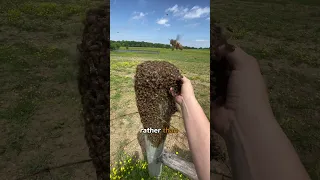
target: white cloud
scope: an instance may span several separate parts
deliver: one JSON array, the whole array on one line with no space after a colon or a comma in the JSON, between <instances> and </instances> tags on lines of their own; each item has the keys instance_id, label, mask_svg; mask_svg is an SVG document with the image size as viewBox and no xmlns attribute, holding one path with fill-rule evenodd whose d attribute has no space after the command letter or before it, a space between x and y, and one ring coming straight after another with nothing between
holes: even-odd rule
<instances>
[{"instance_id":1,"label":"white cloud","mask_svg":"<svg viewBox=\"0 0 320 180\"><path fill-rule=\"evenodd\" d=\"M157 24L167 26L165 27L169 27L171 25L169 24L168 23L169 20L164 18L162 18L157 20Z\"/></svg>"},{"instance_id":2,"label":"white cloud","mask_svg":"<svg viewBox=\"0 0 320 180\"><path fill-rule=\"evenodd\" d=\"M157 23L162 25L167 23L168 21L168 19L162 18L158 20Z\"/></svg>"},{"instance_id":3,"label":"white cloud","mask_svg":"<svg viewBox=\"0 0 320 180\"><path fill-rule=\"evenodd\" d=\"M133 14L135 15L131 18L133 19L137 19L136 20L144 18L148 13L139 12L134 12Z\"/></svg>"},{"instance_id":4,"label":"white cloud","mask_svg":"<svg viewBox=\"0 0 320 180\"><path fill-rule=\"evenodd\" d=\"M205 17L210 14L210 9L209 7L205 7L201 8L200 6L195 6L190 9L186 7L180 6L180 8L177 4L172 7L166 9L165 12L170 12L174 15L172 16L181 17L184 19L193 19L198 18Z\"/></svg>"},{"instance_id":5,"label":"white cloud","mask_svg":"<svg viewBox=\"0 0 320 180\"><path fill-rule=\"evenodd\" d=\"M205 20L210 20L210 17L209 17Z\"/></svg>"},{"instance_id":6,"label":"white cloud","mask_svg":"<svg viewBox=\"0 0 320 180\"><path fill-rule=\"evenodd\" d=\"M186 19L190 19L199 18L207 15L210 14L210 9L211 8L207 7L202 8L198 6L194 6L189 12L184 15L185 20Z\"/></svg>"},{"instance_id":7,"label":"white cloud","mask_svg":"<svg viewBox=\"0 0 320 180\"><path fill-rule=\"evenodd\" d=\"M165 12L173 13L173 16L182 16L188 12L188 8L180 7L176 4L177 5L175 5L172 7L166 9Z\"/></svg>"},{"instance_id":8,"label":"white cloud","mask_svg":"<svg viewBox=\"0 0 320 180\"><path fill-rule=\"evenodd\" d=\"M206 40L199 39L194 41L198 42L208 42L210 40Z\"/></svg>"},{"instance_id":9,"label":"white cloud","mask_svg":"<svg viewBox=\"0 0 320 180\"><path fill-rule=\"evenodd\" d=\"M171 12L176 13L180 10L178 10L178 5L177 4L172 7L167 9L166 12Z\"/></svg>"}]
</instances>

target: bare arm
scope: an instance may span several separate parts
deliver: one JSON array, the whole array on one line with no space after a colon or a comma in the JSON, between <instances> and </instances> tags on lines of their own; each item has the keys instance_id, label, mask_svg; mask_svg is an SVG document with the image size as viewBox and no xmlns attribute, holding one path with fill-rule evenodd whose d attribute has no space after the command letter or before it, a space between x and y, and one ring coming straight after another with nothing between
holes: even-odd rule
<instances>
[{"instance_id":1,"label":"bare arm","mask_svg":"<svg viewBox=\"0 0 320 180\"><path fill-rule=\"evenodd\" d=\"M286 179L295 180L305 180L310 179L291 143L276 120L274 116L270 105L266 86L256 59L250 56L238 48L235 52L230 54L228 57L233 69L229 79L227 94L227 99L224 105L210 112L217 115L212 119L216 129L224 138L226 142L231 162L234 179L245 180L282 180Z\"/></svg>"},{"instance_id":2,"label":"bare arm","mask_svg":"<svg viewBox=\"0 0 320 180\"><path fill-rule=\"evenodd\" d=\"M192 85L189 79L183 76L182 81L181 95L177 95L171 90L172 95L175 96L176 102L180 104L184 121L185 127L187 134L189 145L192 155L193 160L197 173L199 180L210 180L210 124L203 110L198 102L195 97Z\"/></svg>"},{"instance_id":3,"label":"bare arm","mask_svg":"<svg viewBox=\"0 0 320 180\"><path fill-rule=\"evenodd\" d=\"M188 99L183 100L181 106L185 127L187 134L189 144L192 154L192 156L199 179L204 180L210 179L210 125L208 120L206 116L198 102L195 97L191 97Z\"/></svg>"},{"instance_id":4,"label":"bare arm","mask_svg":"<svg viewBox=\"0 0 320 180\"><path fill-rule=\"evenodd\" d=\"M271 179L276 180L288 179L293 180L305 180L309 179L308 175L305 170L299 158L290 142L277 123L275 119L266 113L259 114L260 118L250 119L243 119L243 121L234 121L231 123L229 131L225 138L231 162L234 179L245 180L267 180Z\"/></svg>"},{"instance_id":5,"label":"bare arm","mask_svg":"<svg viewBox=\"0 0 320 180\"><path fill-rule=\"evenodd\" d=\"M267 180L271 179L276 180L288 179L293 180L305 180L309 179L308 175L305 170L298 156L289 140L274 117L270 106L266 104L267 106L259 108L255 107L255 111L249 114L245 114L249 110L242 106L233 118L230 125L229 130L225 136L228 151L232 161L233 176L237 179L249 180L252 179ZM248 108L253 109L253 107L245 106Z\"/></svg>"}]
</instances>

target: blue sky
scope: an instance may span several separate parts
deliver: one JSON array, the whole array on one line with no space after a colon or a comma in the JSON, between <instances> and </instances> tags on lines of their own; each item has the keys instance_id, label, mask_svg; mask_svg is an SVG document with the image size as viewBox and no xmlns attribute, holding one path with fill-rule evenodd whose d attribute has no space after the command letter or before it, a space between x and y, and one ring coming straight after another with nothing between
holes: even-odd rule
<instances>
[{"instance_id":1,"label":"blue sky","mask_svg":"<svg viewBox=\"0 0 320 180\"><path fill-rule=\"evenodd\" d=\"M210 0L200 0L196 1L192 0L178 0L174 1L164 0L110 0L110 40L126 40L143 41L157 43L169 44L169 38L176 38L179 33L181 36L180 41L184 46L201 47L210 47Z\"/></svg>"}]
</instances>

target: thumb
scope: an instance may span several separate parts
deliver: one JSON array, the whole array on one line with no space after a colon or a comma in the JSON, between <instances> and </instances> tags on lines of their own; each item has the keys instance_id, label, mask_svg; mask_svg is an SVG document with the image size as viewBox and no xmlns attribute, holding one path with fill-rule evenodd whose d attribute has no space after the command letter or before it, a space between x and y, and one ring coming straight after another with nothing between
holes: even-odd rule
<instances>
[{"instance_id":1,"label":"thumb","mask_svg":"<svg viewBox=\"0 0 320 180\"><path fill-rule=\"evenodd\" d=\"M234 51L227 54L226 57L227 60L229 64L233 70L241 70L246 68L250 69L254 69L258 67L257 64L257 60L252 56L248 54L243 50L239 47L235 46L235 50Z\"/></svg>"}]
</instances>

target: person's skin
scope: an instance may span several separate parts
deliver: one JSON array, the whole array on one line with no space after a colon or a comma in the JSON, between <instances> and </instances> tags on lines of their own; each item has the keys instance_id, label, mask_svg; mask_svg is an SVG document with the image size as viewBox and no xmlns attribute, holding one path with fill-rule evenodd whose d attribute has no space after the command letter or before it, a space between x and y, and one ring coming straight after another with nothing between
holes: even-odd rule
<instances>
[{"instance_id":1,"label":"person's skin","mask_svg":"<svg viewBox=\"0 0 320 180\"><path fill-rule=\"evenodd\" d=\"M181 93L179 95L175 94L172 88L170 88L170 93L174 96L176 101L181 107L182 114L187 135L189 146L192 154L193 162L194 163L198 178L201 180L210 180L210 124L203 110L195 97L193 88L190 80L183 76L182 81Z\"/></svg>"},{"instance_id":2,"label":"person's skin","mask_svg":"<svg viewBox=\"0 0 320 180\"><path fill-rule=\"evenodd\" d=\"M258 64L257 60L253 57L244 52L241 48L236 47L235 51L227 55L220 51L220 56L224 56L232 68L231 74L228 81L226 102L221 103L222 98L218 98L212 107L211 112L212 121L215 131L221 135L226 142L231 162L233 178L237 180L305 180L310 179L295 150L291 143L277 122L274 116L270 105L266 86Z\"/></svg>"}]
</instances>

